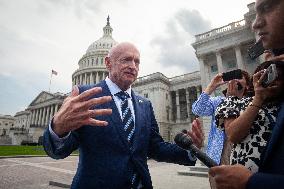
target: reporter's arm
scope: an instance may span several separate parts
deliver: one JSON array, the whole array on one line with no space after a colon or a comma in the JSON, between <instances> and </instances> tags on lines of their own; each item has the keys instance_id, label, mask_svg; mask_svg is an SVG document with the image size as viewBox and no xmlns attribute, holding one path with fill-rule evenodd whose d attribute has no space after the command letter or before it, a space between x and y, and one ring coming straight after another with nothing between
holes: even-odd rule
<instances>
[{"instance_id":1,"label":"reporter's arm","mask_svg":"<svg viewBox=\"0 0 284 189\"><path fill-rule=\"evenodd\" d=\"M207 94L204 92L202 92L197 100L193 103L192 107L192 111L195 115L202 116L210 116L214 115L215 110L218 105L222 100L223 98L219 96L217 97L211 97Z\"/></svg>"},{"instance_id":2,"label":"reporter's arm","mask_svg":"<svg viewBox=\"0 0 284 189\"><path fill-rule=\"evenodd\" d=\"M252 128L253 122L257 116L260 108L262 104L260 101L254 98L251 104L247 107L243 113L241 113L239 117L235 118L228 118L224 120L225 131L228 138L232 143L238 143L242 141L249 133L251 126Z\"/></svg>"},{"instance_id":3,"label":"reporter's arm","mask_svg":"<svg viewBox=\"0 0 284 189\"><path fill-rule=\"evenodd\" d=\"M195 115L202 116L210 116L214 115L215 110L218 105L219 104L220 104L223 99L223 98L219 96L215 97L210 97L210 96L216 89L218 87L221 85L225 84L225 83L222 78L222 74L217 74L211 81L205 89L200 95L198 99L193 103L192 107L192 111Z\"/></svg>"}]
</instances>

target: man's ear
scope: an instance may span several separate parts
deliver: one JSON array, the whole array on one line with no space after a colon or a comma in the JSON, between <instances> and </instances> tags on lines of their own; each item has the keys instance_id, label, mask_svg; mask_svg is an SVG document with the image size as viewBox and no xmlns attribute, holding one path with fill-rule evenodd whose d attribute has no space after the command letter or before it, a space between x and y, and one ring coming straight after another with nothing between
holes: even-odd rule
<instances>
[{"instance_id":1,"label":"man's ear","mask_svg":"<svg viewBox=\"0 0 284 189\"><path fill-rule=\"evenodd\" d=\"M105 57L105 64L108 71L109 69L109 72L111 68L111 64L110 57Z\"/></svg>"}]
</instances>

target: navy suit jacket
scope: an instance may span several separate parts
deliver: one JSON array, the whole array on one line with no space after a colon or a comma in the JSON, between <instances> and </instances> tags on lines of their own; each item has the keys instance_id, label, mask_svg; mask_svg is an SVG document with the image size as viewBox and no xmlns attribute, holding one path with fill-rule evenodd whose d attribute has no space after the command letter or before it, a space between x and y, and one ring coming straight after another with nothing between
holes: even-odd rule
<instances>
[{"instance_id":1,"label":"navy suit jacket","mask_svg":"<svg viewBox=\"0 0 284 189\"><path fill-rule=\"evenodd\" d=\"M189 160L188 153L174 144L164 142L159 133L158 127L150 101L137 95L132 91L132 96L135 115L135 132L133 138L133 143L131 146L127 141L120 116L114 101L113 100L105 104L96 106L96 108L112 108L112 115L104 116L97 116L96 119L105 120L109 123L107 127L93 126L86 125L72 132L71 133L61 148L56 149L47 128L44 134L44 140L43 142L45 150L50 157L57 159L61 159L70 155L74 150L79 149L79 162L76 174L73 179L71 188L82 189L96 188L103 189L123 189L130 188L130 180L131 176L130 169L134 167L137 171L145 188L152 188L152 184L147 162L147 157L152 158L158 161L162 161L176 163L186 165L194 165L195 162ZM89 86L79 86L80 93L95 86L102 87L102 93L94 96L92 98L103 96L112 96L104 80L97 85Z\"/></svg>"},{"instance_id":2,"label":"navy suit jacket","mask_svg":"<svg viewBox=\"0 0 284 189\"><path fill-rule=\"evenodd\" d=\"M247 186L248 189L254 189L252 188L263 189L284 189L284 102L282 102L280 111L277 117L276 123L274 129L273 129L271 138L268 144L265 152L262 157L262 161L259 168L259 172L254 174L249 180Z\"/></svg>"}]
</instances>

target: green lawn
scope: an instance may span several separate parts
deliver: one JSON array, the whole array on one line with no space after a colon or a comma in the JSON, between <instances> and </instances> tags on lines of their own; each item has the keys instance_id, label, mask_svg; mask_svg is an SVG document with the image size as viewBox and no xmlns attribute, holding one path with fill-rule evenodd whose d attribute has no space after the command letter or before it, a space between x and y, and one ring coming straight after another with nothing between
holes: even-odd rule
<instances>
[{"instance_id":1,"label":"green lawn","mask_svg":"<svg viewBox=\"0 0 284 189\"><path fill-rule=\"evenodd\" d=\"M0 144L0 156L8 156L25 155L46 155L45 150L44 152L43 146L1 146ZM76 151L72 154L78 154L78 152Z\"/></svg>"}]
</instances>

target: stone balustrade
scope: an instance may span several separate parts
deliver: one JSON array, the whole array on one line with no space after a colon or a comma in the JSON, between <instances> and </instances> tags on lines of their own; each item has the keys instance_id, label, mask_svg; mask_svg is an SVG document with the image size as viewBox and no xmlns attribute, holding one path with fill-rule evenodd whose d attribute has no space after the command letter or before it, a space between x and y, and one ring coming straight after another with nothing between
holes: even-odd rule
<instances>
[{"instance_id":1,"label":"stone balustrade","mask_svg":"<svg viewBox=\"0 0 284 189\"><path fill-rule=\"evenodd\" d=\"M238 21L230 23L230 24L223 26L219 28L216 28L212 30L201 34L195 35L196 41L197 42L205 40L210 39L210 38L220 34L224 33L237 29L241 28L246 26L246 23L244 19L239 21Z\"/></svg>"}]
</instances>

